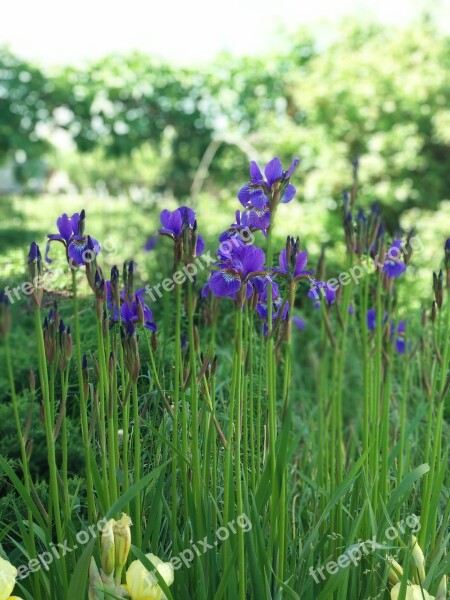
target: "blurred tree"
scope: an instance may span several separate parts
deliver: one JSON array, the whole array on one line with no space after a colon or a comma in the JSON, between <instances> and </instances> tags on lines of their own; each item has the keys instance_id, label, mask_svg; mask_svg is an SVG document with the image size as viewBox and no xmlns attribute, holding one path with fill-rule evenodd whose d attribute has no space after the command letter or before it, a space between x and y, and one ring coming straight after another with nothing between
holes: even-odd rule
<instances>
[{"instance_id":1,"label":"blurred tree","mask_svg":"<svg viewBox=\"0 0 450 600\"><path fill-rule=\"evenodd\" d=\"M0 48L0 164L9 158L15 160L18 165L25 163L25 161L40 158L49 148L43 129L49 118L48 100L54 88L54 84L36 67L18 58L4 48Z\"/></svg>"},{"instance_id":2,"label":"blurred tree","mask_svg":"<svg viewBox=\"0 0 450 600\"><path fill-rule=\"evenodd\" d=\"M276 153L286 162L295 154L303 157L299 198L309 201L326 201L329 209L349 182L350 164L357 155L360 159L360 190L364 201L380 200L389 214L392 228L396 228L400 212L414 206L436 207L449 194L450 174L447 166L450 158L450 37L438 33L429 18L404 30L346 20L328 45L319 47L309 32L283 39L285 49L271 56L238 58L223 54L200 70L174 67L138 53L127 56L109 56L80 70L69 66L50 78L4 50L0 55L0 159L19 151L19 158L40 155L48 149L43 131L65 130L82 156L64 159L65 167L79 186L91 186L101 179L113 194L134 184L150 187L155 192L167 190L185 202L206 150L208 159L203 166L210 178L200 177L196 183L219 197L236 189L246 173L242 153L268 160Z\"/></svg>"}]
</instances>

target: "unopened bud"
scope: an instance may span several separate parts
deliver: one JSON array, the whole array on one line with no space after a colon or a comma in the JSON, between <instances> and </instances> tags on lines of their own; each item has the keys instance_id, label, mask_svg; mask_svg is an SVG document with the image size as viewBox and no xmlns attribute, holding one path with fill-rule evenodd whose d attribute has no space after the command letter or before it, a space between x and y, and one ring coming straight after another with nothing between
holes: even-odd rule
<instances>
[{"instance_id":1,"label":"unopened bud","mask_svg":"<svg viewBox=\"0 0 450 600\"><path fill-rule=\"evenodd\" d=\"M441 269L438 275L433 271L433 289L437 306L440 309L443 303L443 274Z\"/></svg>"},{"instance_id":2,"label":"unopened bud","mask_svg":"<svg viewBox=\"0 0 450 600\"><path fill-rule=\"evenodd\" d=\"M425 570L425 558L423 552L418 543L417 538L413 535L411 539L412 547L412 559L417 571L417 575L418 583L423 583L426 577Z\"/></svg>"},{"instance_id":3,"label":"unopened bud","mask_svg":"<svg viewBox=\"0 0 450 600\"><path fill-rule=\"evenodd\" d=\"M115 578L116 584L120 583L123 568L126 564L130 550L131 544L131 536L130 527L132 524L130 517L123 512L120 520L114 522L113 527L115 547Z\"/></svg>"},{"instance_id":4,"label":"unopened bud","mask_svg":"<svg viewBox=\"0 0 450 600\"><path fill-rule=\"evenodd\" d=\"M113 528L115 521L112 519L107 522L102 531L101 542L101 564L103 573L108 577L112 575L114 571L115 561L115 542Z\"/></svg>"},{"instance_id":5,"label":"unopened bud","mask_svg":"<svg viewBox=\"0 0 450 600\"><path fill-rule=\"evenodd\" d=\"M11 323L11 315L8 298L3 291L0 294L0 336L6 337L10 331Z\"/></svg>"},{"instance_id":6,"label":"unopened bud","mask_svg":"<svg viewBox=\"0 0 450 600\"><path fill-rule=\"evenodd\" d=\"M403 574L403 570L400 564L392 558L389 558L390 568L388 577L389 583L393 586L401 581Z\"/></svg>"},{"instance_id":7,"label":"unopened bud","mask_svg":"<svg viewBox=\"0 0 450 600\"><path fill-rule=\"evenodd\" d=\"M446 600L447 598L447 576L443 575L438 588L435 600Z\"/></svg>"},{"instance_id":8,"label":"unopened bud","mask_svg":"<svg viewBox=\"0 0 450 600\"><path fill-rule=\"evenodd\" d=\"M28 256L29 278L29 284L31 287L31 295L36 308L40 308L43 295L43 290L42 285L36 285L36 283L42 281L42 256L38 245L34 242L32 242Z\"/></svg>"}]
</instances>

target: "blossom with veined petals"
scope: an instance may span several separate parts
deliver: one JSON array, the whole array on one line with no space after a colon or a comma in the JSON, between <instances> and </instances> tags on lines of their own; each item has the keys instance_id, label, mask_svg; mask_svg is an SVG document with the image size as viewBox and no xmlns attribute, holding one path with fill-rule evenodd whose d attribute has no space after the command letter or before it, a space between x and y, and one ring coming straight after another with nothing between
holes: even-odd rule
<instances>
[{"instance_id":1,"label":"blossom with veined petals","mask_svg":"<svg viewBox=\"0 0 450 600\"><path fill-rule=\"evenodd\" d=\"M81 266L92 260L100 251L100 245L97 240L84 234L84 228L85 212L83 209L80 213L75 213L70 217L65 213L58 218L56 222L59 234L48 234L48 241L45 256L46 263L53 263L49 256L50 245L52 241L59 241L65 245L67 260L72 261L76 264Z\"/></svg>"}]
</instances>

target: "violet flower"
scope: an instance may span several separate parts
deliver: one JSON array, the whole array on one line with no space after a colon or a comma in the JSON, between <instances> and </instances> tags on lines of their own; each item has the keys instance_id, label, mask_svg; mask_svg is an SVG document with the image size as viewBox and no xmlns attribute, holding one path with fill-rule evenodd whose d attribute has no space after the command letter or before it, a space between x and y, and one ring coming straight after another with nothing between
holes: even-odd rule
<instances>
[{"instance_id":1,"label":"violet flower","mask_svg":"<svg viewBox=\"0 0 450 600\"><path fill-rule=\"evenodd\" d=\"M319 300L321 296L325 298L329 306L334 303L336 299L336 289L325 281L312 280L311 287L308 293L308 298L315 300L314 307L317 308L320 306Z\"/></svg>"},{"instance_id":2,"label":"violet flower","mask_svg":"<svg viewBox=\"0 0 450 600\"><path fill-rule=\"evenodd\" d=\"M308 277L314 272L311 270L305 270L308 260L308 255L306 251L300 251L298 238L295 242L293 238L288 237L286 246L279 255L279 260L280 268L273 268L273 272L291 281L297 282L299 279Z\"/></svg>"},{"instance_id":3,"label":"violet flower","mask_svg":"<svg viewBox=\"0 0 450 600\"><path fill-rule=\"evenodd\" d=\"M279 202L288 203L294 198L296 191L295 187L289 183L289 179L299 163L299 159L294 159L291 165L287 171L283 171L281 162L279 158L275 157L265 166L264 173L264 177L255 161L250 162L250 181L239 190L238 197L241 203L245 207L251 207L260 210L264 210L270 202L275 183L280 181L280 188L281 194Z\"/></svg>"},{"instance_id":4,"label":"violet flower","mask_svg":"<svg viewBox=\"0 0 450 600\"><path fill-rule=\"evenodd\" d=\"M395 239L391 245L386 255L383 266L383 270L389 278L396 278L405 272L406 268L406 264L400 259L402 255L401 250L402 243L400 239Z\"/></svg>"},{"instance_id":5,"label":"violet flower","mask_svg":"<svg viewBox=\"0 0 450 600\"><path fill-rule=\"evenodd\" d=\"M180 259L182 254L190 253L192 257L198 256L204 251L205 245L203 238L197 232L196 213L189 207L183 206L173 211L165 209L160 213L160 219L162 227L158 230L158 234L170 237L175 242L177 249L176 255L178 260ZM190 246L188 249L186 245Z\"/></svg>"},{"instance_id":6,"label":"violet flower","mask_svg":"<svg viewBox=\"0 0 450 600\"><path fill-rule=\"evenodd\" d=\"M236 300L242 305L244 299L250 296L253 292L252 278L265 272L264 265L265 259L265 255L263 250L252 245L245 245L243 244L234 248L225 261L219 262L216 269L211 275L208 284L209 289L215 295L219 297L230 297ZM244 293L245 298L241 298Z\"/></svg>"},{"instance_id":7,"label":"violet flower","mask_svg":"<svg viewBox=\"0 0 450 600\"><path fill-rule=\"evenodd\" d=\"M65 245L67 260L80 266L84 265L88 262L91 262L100 251L100 245L97 240L91 237L89 243L88 236L84 234L85 211L83 210L79 213L74 213L71 218L65 213L58 218L56 222L59 234L49 234L45 257L46 262L50 264L52 261L49 256L50 245L52 241L59 241Z\"/></svg>"}]
</instances>

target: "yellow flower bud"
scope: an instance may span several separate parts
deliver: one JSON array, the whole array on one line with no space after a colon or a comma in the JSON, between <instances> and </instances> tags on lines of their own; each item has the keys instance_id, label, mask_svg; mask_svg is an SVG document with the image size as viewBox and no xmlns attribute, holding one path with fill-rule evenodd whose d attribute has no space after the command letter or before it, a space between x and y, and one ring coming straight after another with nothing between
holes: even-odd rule
<instances>
[{"instance_id":1,"label":"yellow flower bud","mask_svg":"<svg viewBox=\"0 0 450 600\"><path fill-rule=\"evenodd\" d=\"M115 549L115 579L116 583L120 583L123 568L126 564L131 546L131 536L130 527L132 524L131 518L123 512L120 520L115 522L113 526Z\"/></svg>"},{"instance_id":2,"label":"yellow flower bud","mask_svg":"<svg viewBox=\"0 0 450 600\"><path fill-rule=\"evenodd\" d=\"M139 560L132 562L126 573L127 589L131 600L166 600L166 597L159 585L156 574L149 572ZM154 566L165 582L168 587L174 582L174 571L171 563L165 563L151 553L146 556Z\"/></svg>"},{"instance_id":3,"label":"yellow flower bud","mask_svg":"<svg viewBox=\"0 0 450 600\"><path fill-rule=\"evenodd\" d=\"M418 543L417 539L413 534L412 539L412 557L414 565L417 570L417 575L418 583L423 583L426 577L425 570L425 558L423 552Z\"/></svg>"},{"instance_id":4,"label":"yellow flower bud","mask_svg":"<svg viewBox=\"0 0 450 600\"><path fill-rule=\"evenodd\" d=\"M392 558L389 558L388 561L390 564L390 569L388 579L390 584L393 585L399 583L403 575L403 570L400 564Z\"/></svg>"},{"instance_id":5,"label":"yellow flower bud","mask_svg":"<svg viewBox=\"0 0 450 600\"><path fill-rule=\"evenodd\" d=\"M111 576L114 570L115 558L115 543L113 529L115 521L112 519L107 522L102 531L101 544L101 563L103 572L107 577Z\"/></svg>"},{"instance_id":6,"label":"yellow flower bud","mask_svg":"<svg viewBox=\"0 0 450 600\"><path fill-rule=\"evenodd\" d=\"M12 592L15 585L15 581L17 573L16 568L8 561L0 557L0 600L7 600Z\"/></svg>"},{"instance_id":7,"label":"yellow flower bud","mask_svg":"<svg viewBox=\"0 0 450 600\"><path fill-rule=\"evenodd\" d=\"M447 596L447 577L444 575L441 580L437 591L436 600L446 600Z\"/></svg>"},{"instance_id":8,"label":"yellow flower bud","mask_svg":"<svg viewBox=\"0 0 450 600\"><path fill-rule=\"evenodd\" d=\"M406 593L405 600L435 600L435 597L429 595L427 591L422 589L419 585L408 585ZM401 584L397 583L391 591L391 600L398 600Z\"/></svg>"}]
</instances>

